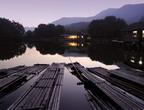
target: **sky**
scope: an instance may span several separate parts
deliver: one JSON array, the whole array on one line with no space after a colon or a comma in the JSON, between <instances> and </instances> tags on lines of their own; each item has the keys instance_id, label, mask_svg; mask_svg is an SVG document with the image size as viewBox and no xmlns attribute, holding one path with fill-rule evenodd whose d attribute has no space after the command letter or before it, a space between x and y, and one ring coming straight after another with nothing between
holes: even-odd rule
<instances>
[{"instance_id":1,"label":"sky","mask_svg":"<svg viewBox=\"0 0 144 110\"><path fill-rule=\"evenodd\" d=\"M52 22L63 17L86 17L93 16L106 9L111 8L119 8L124 5L127 4L131 4L144 3L144 0L0 0L0 17L2 17L6 18L10 20L13 20L22 24L23 26L27 27L34 27L41 23L43 23L47 24Z\"/></svg>"}]
</instances>

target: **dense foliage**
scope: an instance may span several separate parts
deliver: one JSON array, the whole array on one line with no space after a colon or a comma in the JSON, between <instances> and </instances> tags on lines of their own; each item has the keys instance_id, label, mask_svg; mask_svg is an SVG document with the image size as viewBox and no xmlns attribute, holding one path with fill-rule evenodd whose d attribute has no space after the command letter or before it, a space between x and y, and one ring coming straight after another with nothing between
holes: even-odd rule
<instances>
[{"instance_id":1,"label":"dense foliage","mask_svg":"<svg viewBox=\"0 0 144 110\"><path fill-rule=\"evenodd\" d=\"M121 35L121 29L125 28L127 25L125 21L119 18L117 18L113 16L109 16L104 19L97 20L93 20L90 24L88 30L89 35L93 38L99 38L103 37L107 38L112 37L120 37Z\"/></svg>"},{"instance_id":2,"label":"dense foliage","mask_svg":"<svg viewBox=\"0 0 144 110\"><path fill-rule=\"evenodd\" d=\"M37 37L51 37L58 36L64 34L65 30L63 26L59 25L55 26L54 24L47 24L49 25L44 24L40 24L37 28L36 27L33 33L34 36Z\"/></svg>"},{"instance_id":3,"label":"dense foliage","mask_svg":"<svg viewBox=\"0 0 144 110\"><path fill-rule=\"evenodd\" d=\"M16 22L12 21L9 20L4 18L0 18L0 38L4 39L19 38L22 36L23 36L24 32L25 32L24 27L20 24Z\"/></svg>"}]
</instances>

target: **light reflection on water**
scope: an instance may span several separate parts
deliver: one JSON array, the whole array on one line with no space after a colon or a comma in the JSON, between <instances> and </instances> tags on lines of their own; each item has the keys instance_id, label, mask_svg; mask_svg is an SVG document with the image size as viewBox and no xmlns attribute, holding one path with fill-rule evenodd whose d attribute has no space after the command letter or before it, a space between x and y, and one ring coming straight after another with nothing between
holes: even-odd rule
<instances>
[{"instance_id":1,"label":"light reflection on water","mask_svg":"<svg viewBox=\"0 0 144 110\"><path fill-rule=\"evenodd\" d=\"M78 46L78 43L74 42L70 42L66 44L69 46L74 47Z\"/></svg>"}]
</instances>

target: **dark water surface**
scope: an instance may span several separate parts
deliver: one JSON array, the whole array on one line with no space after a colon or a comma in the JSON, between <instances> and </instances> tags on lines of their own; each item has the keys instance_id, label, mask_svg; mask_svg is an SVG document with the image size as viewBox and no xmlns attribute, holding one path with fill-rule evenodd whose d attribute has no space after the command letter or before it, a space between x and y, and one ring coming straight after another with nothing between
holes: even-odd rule
<instances>
[{"instance_id":1,"label":"dark water surface","mask_svg":"<svg viewBox=\"0 0 144 110\"><path fill-rule=\"evenodd\" d=\"M65 73L64 77L63 86L60 105L60 110L91 110L91 108L85 95L85 90L83 85L78 85L76 84L80 82L80 80L74 76L69 72L67 68L65 68Z\"/></svg>"}]
</instances>

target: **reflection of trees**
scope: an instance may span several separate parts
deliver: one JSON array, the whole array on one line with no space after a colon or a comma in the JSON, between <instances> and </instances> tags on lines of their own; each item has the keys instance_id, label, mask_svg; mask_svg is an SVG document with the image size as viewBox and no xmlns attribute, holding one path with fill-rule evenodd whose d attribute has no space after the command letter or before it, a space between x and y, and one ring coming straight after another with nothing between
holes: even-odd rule
<instances>
[{"instance_id":1,"label":"reflection of trees","mask_svg":"<svg viewBox=\"0 0 144 110\"><path fill-rule=\"evenodd\" d=\"M99 61L104 63L105 64L112 64L116 63L123 62L132 67L135 68L144 70L144 52L138 52L130 50L128 50L120 49L123 47L112 45L113 44L101 45L96 45L92 43L91 44L88 50L88 56L93 60Z\"/></svg>"},{"instance_id":2,"label":"reflection of trees","mask_svg":"<svg viewBox=\"0 0 144 110\"><path fill-rule=\"evenodd\" d=\"M63 46L60 42L35 42L34 44L36 48L40 53L44 55L49 54L53 55L57 53L58 54L63 54L65 50Z\"/></svg>"},{"instance_id":3,"label":"reflection of trees","mask_svg":"<svg viewBox=\"0 0 144 110\"><path fill-rule=\"evenodd\" d=\"M1 54L0 55L0 60L7 60L16 56L23 55L21 54L25 53L26 48L24 44L22 42L18 41L9 41L7 42L0 42L0 50Z\"/></svg>"},{"instance_id":4,"label":"reflection of trees","mask_svg":"<svg viewBox=\"0 0 144 110\"><path fill-rule=\"evenodd\" d=\"M103 45L99 45L91 44L88 50L88 56L93 60L99 61L104 63L105 64L109 64L107 65L112 64L118 62L123 61L124 57L123 55L123 51L121 50L119 46L115 46L111 44Z\"/></svg>"}]
</instances>

